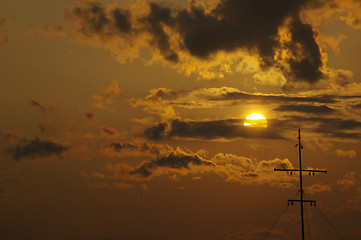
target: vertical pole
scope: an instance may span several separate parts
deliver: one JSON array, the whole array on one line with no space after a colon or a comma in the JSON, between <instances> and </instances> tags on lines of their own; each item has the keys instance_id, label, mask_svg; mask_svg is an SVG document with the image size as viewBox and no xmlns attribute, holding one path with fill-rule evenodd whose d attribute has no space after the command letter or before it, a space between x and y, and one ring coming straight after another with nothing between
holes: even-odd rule
<instances>
[{"instance_id":1,"label":"vertical pole","mask_svg":"<svg viewBox=\"0 0 361 240\"><path fill-rule=\"evenodd\" d=\"M301 141L300 129L298 129L298 137L299 141L298 145L299 149L299 160L300 178L300 196L301 214L301 220L302 240L304 240L304 223L303 206L303 194L302 177L302 172L301 155L301 148L302 150Z\"/></svg>"}]
</instances>

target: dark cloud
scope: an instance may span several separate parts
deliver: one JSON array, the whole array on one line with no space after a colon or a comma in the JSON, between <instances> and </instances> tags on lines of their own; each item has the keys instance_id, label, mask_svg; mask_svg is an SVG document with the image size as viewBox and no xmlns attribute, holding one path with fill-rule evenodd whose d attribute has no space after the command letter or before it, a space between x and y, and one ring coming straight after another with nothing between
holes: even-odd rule
<instances>
[{"instance_id":1,"label":"dark cloud","mask_svg":"<svg viewBox=\"0 0 361 240\"><path fill-rule=\"evenodd\" d=\"M40 103L40 102L30 98L28 100L30 105L39 110L45 115L51 112L61 111L61 108L60 108L56 106L52 106L48 104L46 104Z\"/></svg>"},{"instance_id":2,"label":"dark cloud","mask_svg":"<svg viewBox=\"0 0 361 240\"><path fill-rule=\"evenodd\" d=\"M260 56L262 66L266 69L271 66L280 69L289 80L316 83L323 77L322 68L324 63L319 45L317 41L317 35L312 26L301 21L299 15L306 8L319 7L323 4L308 4L314 2L323 3L318 0L302 0L298 1L280 0L258 0L254 1L244 0L220 0L218 4L211 9L205 9L192 0L188 9L173 9L163 4L152 2L148 4L149 11L144 15L138 16L128 10L104 5L97 1L84 2L82 6L77 6L66 11L66 18L77 26L77 32L89 38L97 37L104 41L118 39L127 40L129 45L134 44L134 38L146 33L149 44L156 48L166 60L172 63L180 62L179 53L186 52L192 56L205 60L210 60L214 54L221 51L234 52L241 49ZM291 39L287 41L280 40L279 33L280 26L288 29ZM290 55L283 59L276 59L276 55L279 50L284 50Z\"/></svg>"},{"instance_id":3,"label":"dark cloud","mask_svg":"<svg viewBox=\"0 0 361 240\"><path fill-rule=\"evenodd\" d=\"M150 13L144 18L140 20L145 23L147 30L152 34L151 44L157 47L166 60L170 61L175 63L178 62L178 54L176 53L170 48L169 37L164 30L163 25L171 26L175 23L171 16L171 9L162 6L155 3L150 3L149 8L150 6Z\"/></svg>"},{"instance_id":4,"label":"dark cloud","mask_svg":"<svg viewBox=\"0 0 361 240\"><path fill-rule=\"evenodd\" d=\"M360 103L353 105L352 108L357 109L361 109L361 103Z\"/></svg>"},{"instance_id":5,"label":"dark cloud","mask_svg":"<svg viewBox=\"0 0 361 240\"><path fill-rule=\"evenodd\" d=\"M167 125L166 123L159 123L159 124L145 129L144 133L147 138L153 140L159 140L163 138L164 136Z\"/></svg>"},{"instance_id":6,"label":"dark cloud","mask_svg":"<svg viewBox=\"0 0 361 240\"><path fill-rule=\"evenodd\" d=\"M87 120L92 121L96 120L95 119L95 113L91 111L86 111L84 114L84 116Z\"/></svg>"},{"instance_id":7,"label":"dark cloud","mask_svg":"<svg viewBox=\"0 0 361 240\"><path fill-rule=\"evenodd\" d=\"M146 100L151 101L159 101L164 99L167 100L177 99L178 97L188 93L187 91L183 90L176 91L174 90L163 88L160 88L156 89L152 89L150 90L150 94L146 96Z\"/></svg>"},{"instance_id":8,"label":"dark cloud","mask_svg":"<svg viewBox=\"0 0 361 240\"><path fill-rule=\"evenodd\" d=\"M288 112L300 112L304 113L323 114L329 114L335 112L336 110L329 107L325 105L320 106L304 105L282 105L274 109L275 111Z\"/></svg>"},{"instance_id":9,"label":"dark cloud","mask_svg":"<svg viewBox=\"0 0 361 240\"><path fill-rule=\"evenodd\" d=\"M29 101L30 105L38 109L45 114L47 113L47 109L41 104L39 102L32 99L29 99Z\"/></svg>"},{"instance_id":10,"label":"dark cloud","mask_svg":"<svg viewBox=\"0 0 361 240\"><path fill-rule=\"evenodd\" d=\"M182 152L173 151L167 155L158 157L154 160L149 162L145 162L129 173L132 174L138 174L144 177L148 177L152 175L153 171L159 167L164 167L174 169L189 169L191 164L196 165L204 165L215 166L215 164L210 161L208 161L196 154L189 154Z\"/></svg>"},{"instance_id":11,"label":"dark cloud","mask_svg":"<svg viewBox=\"0 0 361 240\"><path fill-rule=\"evenodd\" d=\"M100 129L104 134L113 136L118 134L117 130L113 128L106 126L101 126Z\"/></svg>"},{"instance_id":12,"label":"dark cloud","mask_svg":"<svg viewBox=\"0 0 361 240\"><path fill-rule=\"evenodd\" d=\"M228 92L219 96L213 97L209 97L209 100L255 100L265 102L303 102L324 103L334 103L338 101L336 100L335 100L330 96L325 95L323 96L305 97L295 96L296 97L281 95L271 95L257 94L253 94L242 92Z\"/></svg>"},{"instance_id":13,"label":"dark cloud","mask_svg":"<svg viewBox=\"0 0 361 240\"><path fill-rule=\"evenodd\" d=\"M25 139L18 143L17 146L10 149L8 151L12 156L14 160L18 161L23 158L43 158L48 157L54 155L58 155L56 156L61 157L61 153L65 151L71 147L68 147L54 142L50 140L41 140L37 137L32 140L27 140Z\"/></svg>"},{"instance_id":14,"label":"dark cloud","mask_svg":"<svg viewBox=\"0 0 361 240\"><path fill-rule=\"evenodd\" d=\"M323 77L323 73L321 72L321 68L323 64L320 48L316 40L316 34L312 28L312 26L308 24L303 23L298 19L294 19L290 25L290 31L292 34L292 38L289 44L289 48L291 51L294 57L289 60L290 74L290 79L300 80L305 82L314 83Z\"/></svg>"},{"instance_id":15,"label":"dark cloud","mask_svg":"<svg viewBox=\"0 0 361 240\"><path fill-rule=\"evenodd\" d=\"M345 139L360 139L361 135L358 130L361 128L361 122L355 120L349 119L333 118L311 117L305 117L300 116L296 117L291 117L284 121L285 122L289 121L293 122L304 123L306 122L311 123L315 123L316 125L312 130L312 131L323 134L330 137Z\"/></svg>"},{"instance_id":16,"label":"dark cloud","mask_svg":"<svg viewBox=\"0 0 361 240\"><path fill-rule=\"evenodd\" d=\"M128 32L130 31L132 27L131 28L130 16L130 12L123 9L117 8L115 9L114 9L112 13L114 20L116 28L120 30L118 31L124 32Z\"/></svg>"},{"instance_id":17,"label":"dark cloud","mask_svg":"<svg viewBox=\"0 0 361 240\"><path fill-rule=\"evenodd\" d=\"M139 153L147 155L151 154L155 154L158 155L165 152L169 152L171 148L167 145L160 145L150 144L146 142L141 143L135 142L112 141L110 141L102 145L103 154L104 153L114 155L140 154Z\"/></svg>"},{"instance_id":18,"label":"dark cloud","mask_svg":"<svg viewBox=\"0 0 361 240\"><path fill-rule=\"evenodd\" d=\"M82 2L85 4L81 7L75 7L72 9L67 9L65 12L65 17L74 21L78 21L80 23L80 27L78 31L85 35L89 37L96 35L100 37L104 40L115 35L120 34L129 33L131 30L130 12L126 10L119 8L114 8L111 12L107 12L107 10L100 2L94 1L90 1L86 2Z\"/></svg>"},{"instance_id":19,"label":"dark cloud","mask_svg":"<svg viewBox=\"0 0 361 240\"><path fill-rule=\"evenodd\" d=\"M170 124L169 128L166 133L165 128L167 126L162 123L158 125L153 126L145 130L145 135L148 139L155 140L159 140L159 137L164 136L170 138L176 137L181 138L194 138L207 140L216 139L232 139L241 137L246 138L254 138L277 139L281 139L285 138L281 135L281 131L274 129L271 123L268 128L252 128L243 126L243 121L238 119L232 119L208 121L186 121L175 119Z\"/></svg>"},{"instance_id":20,"label":"dark cloud","mask_svg":"<svg viewBox=\"0 0 361 240\"><path fill-rule=\"evenodd\" d=\"M134 143L127 142L125 143L116 142L112 142L106 145L117 151L126 150L134 150L145 151L140 147ZM147 149L148 148L143 148L145 149Z\"/></svg>"},{"instance_id":21,"label":"dark cloud","mask_svg":"<svg viewBox=\"0 0 361 240\"><path fill-rule=\"evenodd\" d=\"M263 61L263 66L276 66L277 64L274 59L276 51L282 47L287 49L291 55L286 61L290 69L285 69L281 68L286 76L295 81L302 81L311 83L315 83L322 78L321 68L323 64L320 48L316 40L316 35L311 26L312 25L302 23L299 19L299 14L309 1L298 1L276 0L271 2L267 0L248 1L246 0L222 0L211 13L207 13L202 9L194 6L189 10L183 10L178 13L177 20L179 31L182 35L184 44L187 49L192 55L204 58L215 52L220 50L227 51L233 51L239 49L246 49L251 52L255 50L261 57ZM291 41L283 47L277 39L279 27L283 26L288 18L293 19L288 26L291 36Z\"/></svg>"},{"instance_id":22,"label":"dark cloud","mask_svg":"<svg viewBox=\"0 0 361 240\"><path fill-rule=\"evenodd\" d=\"M345 139L359 139L361 138L361 134L357 132L343 132L333 129L323 128L321 127L316 129L316 132L321 133L327 135L331 137Z\"/></svg>"},{"instance_id":23,"label":"dark cloud","mask_svg":"<svg viewBox=\"0 0 361 240\"><path fill-rule=\"evenodd\" d=\"M179 12L176 17L178 25L179 31L182 35L183 41L186 48L192 55L204 58L219 50L230 51L240 48L253 49L258 50L261 56L271 58L274 54L274 49L278 44L275 38L277 37L278 27L282 25L286 17L289 17L296 14L298 10L305 1L295 1L277 0L270 2L266 0L251 1L239 0L222 0L210 13L206 13L203 9L194 5L188 10L184 9Z\"/></svg>"},{"instance_id":24,"label":"dark cloud","mask_svg":"<svg viewBox=\"0 0 361 240\"><path fill-rule=\"evenodd\" d=\"M352 130L361 127L361 122L355 120L349 119L333 118L329 118L309 117L311 118L305 117L298 117L293 119L298 119L299 121L306 122L318 122L322 128L328 129L341 130Z\"/></svg>"},{"instance_id":25,"label":"dark cloud","mask_svg":"<svg viewBox=\"0 0 361 240\"><path fill-rule=\"evenodd\" d=\"M182 150L180 147L174 148L167 146L158 145L159 150L161 148L166 149L161 152L151 154L153 160L146 160L136 166L133 166L122 162L114 164L107 164L107 170L113 173L109 175L98 172L84 175L103 179L137 181L149 180L154 177L165 176L185 176L191 174L198 177L206 174L213 173L230 182L238 182L242 184L260 184L269 183L272 185L282 183L283 187L289 187L293 185L288 181L293 181L288 175L277 176L272 169L276 168L293 168L292 163L286 158L282 160L278 158L259 161L245 157L231 154L218 153L211 158L207 159L189 150Z\"/></svg>"},{"instance_id":26,"label":"dark cloud","mask_svg":"<svg viewBox=\"0 0 361 240\"><path fill-rule=\"evenodd\" d=\"M236 119L225 119L227 120L205 121L190 121L174 120L171 125L171 128L169 134L170 137L198 138L205 139L211 139L222 138L229 139L241 137L246 138L259 138L280 139L284 138L279 131L275 131L270 124L268 128L252 128L243 126L243 121Z\"/></svg>"}]
</instances>

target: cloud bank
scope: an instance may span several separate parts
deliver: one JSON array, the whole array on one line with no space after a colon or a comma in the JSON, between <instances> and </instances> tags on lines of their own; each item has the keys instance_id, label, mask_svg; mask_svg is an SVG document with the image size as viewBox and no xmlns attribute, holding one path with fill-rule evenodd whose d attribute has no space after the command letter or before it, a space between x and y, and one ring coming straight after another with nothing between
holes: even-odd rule
<instances>
[{"instance_id":1,"label":"cloud bank","mask_svg":"<svg viewBox=\"0 0 361 240\"><path fill-rule=\"evenodd\" d=\"M109 143L104 147L108 149L103 154L111 155L115 154L121 158L132 156L141 156L151 158L150 160L145 160L137 165L132 165L122 162L113 164L108 162L106 166L107 172L101 172L83 173L84 176L111 181L146 181L154 178L163 176L175 178L189 175L196 179L205 174L215 174L228 182L238 182L242 184L270 184L278 187L287 188L292 186L292 181L296 179L286 174L278 175L274 173L274 168L293 168L291 162L287 159L257 160L231 154L219 153L208 159L200 154L179 148L173 148L167 145L162 144L154 145L156 144L129 142L118 142L114 141Z\"/></svg>"},{"instance_id":2,"label":"cloud bank","mask_svg":"<svg viewBox=\"0 0 361 240\"><path fill-rule=\"evenodd\" d=\"M139 56L139 50L143 48L152 49L153 56L151 61L159 61L186 74L195 73L204 78L223 77L225 73L230 73L236 71L245 71L242 65L246 64L253 74L262 71L279 72L284 80L290 83L303 82L313 84L330 77L332 70L327 68L326 64L327 58L321 47L319 33L312 21L312 11L326 9L331 12L328 16L338 11L349 11L349 15L344 20L349 23L353 21L355 27L357 16L350 11L353 0L346 4L339 4L332 8L327 2L320 0L306 0L298 1L276 0L271 3L266 0L251 1L241 0L219 0L214 4L208 3L202 4L197 1L190 1L188 8L173 8L167 5L154 2L132 2L127 5L112 4L106 5L99 1L82 1L75 6L65 9L66 30L80 40L96 46L102 46L112 51L121 62ZM255 64L250 66L249 56L255 57ZM51 27L46 30L51 32Z\"/></svg>"}]
</instances>

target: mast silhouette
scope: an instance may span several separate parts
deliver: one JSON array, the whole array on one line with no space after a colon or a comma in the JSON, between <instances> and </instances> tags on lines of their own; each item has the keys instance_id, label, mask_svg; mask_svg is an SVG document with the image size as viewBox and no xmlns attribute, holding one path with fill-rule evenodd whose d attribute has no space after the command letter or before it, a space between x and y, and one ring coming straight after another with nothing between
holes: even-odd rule
<instances>
[{"instance_id":1,"label":"mast silhouette","mask_svg":"<svg viewBox=\"0 0 361 240\"><path fill-rule=\"evenodd\" d=\"M304 231L304 213L303 206L304 208L304 203L310 203L311 206L316 206L316 201L314 200L304 200L303 183L302 176L302 172L308 172L310 176L312 172L313 176L315 172L326 173L327 173L327 170L314 170L302 169L301 152L303 148L302 144L301 143L301 138L300 129L298 129L298 144L296 144L296 148L298 145L299 155L299 169L279 169L275 168L274 171L286 171L292 175L294 171L295 172L299 172L300 176L299 184L300 186L299 192L300 194L300 199L295 200L291 199L288 200L288 204L294 205L294 202L300 202L301 210L301 226L302 240L306 239L305 238Z\"/></svg>"}]
</instances>

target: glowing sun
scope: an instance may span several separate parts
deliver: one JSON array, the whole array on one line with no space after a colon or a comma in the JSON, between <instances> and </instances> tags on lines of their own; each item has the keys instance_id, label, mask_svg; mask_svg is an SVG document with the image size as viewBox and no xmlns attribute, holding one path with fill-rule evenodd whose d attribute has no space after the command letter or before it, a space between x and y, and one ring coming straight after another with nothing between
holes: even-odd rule
<instances>
[{"instance_id":1,"label":"glowing sun","mask_svg":"<svg viewBox=\"0 0 361 240\"><path fill-rule=\"evenodd\" d=\"M265 117L262 114L258 113L253 113L247 116L245 121L244 122L244 126L251 127L260 127L264 128L267 127L267 121Z\"/></svg>"}]
</instances>

